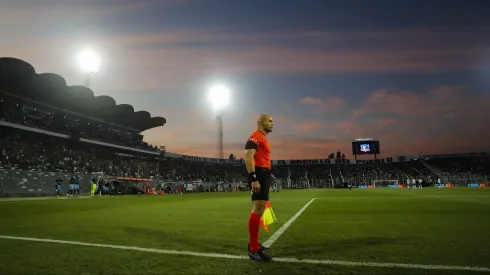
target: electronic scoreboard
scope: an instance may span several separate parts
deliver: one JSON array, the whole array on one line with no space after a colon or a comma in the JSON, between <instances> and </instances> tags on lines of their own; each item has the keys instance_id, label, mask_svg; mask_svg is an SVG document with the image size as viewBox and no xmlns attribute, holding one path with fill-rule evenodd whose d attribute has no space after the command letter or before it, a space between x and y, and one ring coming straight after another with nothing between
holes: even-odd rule
<instances>
[{"instance_id":1,"label":"electronic scoreboard","mask_svg":"<svg viewBox=\"0 0 490 275\"><path fill-rule=\"evenodd\" d=\"M352 149L353 155L376 155L380 154L380 145L379 141L371 139L372 138L364 138L360 139L356 139L356 140L352 142Z\"/></svg>"}]
</instances>

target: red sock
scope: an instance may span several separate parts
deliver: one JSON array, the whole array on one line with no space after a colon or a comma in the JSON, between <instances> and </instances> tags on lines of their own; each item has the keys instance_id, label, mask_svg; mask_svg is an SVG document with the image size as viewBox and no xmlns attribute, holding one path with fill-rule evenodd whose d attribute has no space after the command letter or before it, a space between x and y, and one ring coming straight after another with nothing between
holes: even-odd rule
<instances>
[{"instance_id":1,"label":"red sock","mask_svg":"<svg viewBox=\"0 0 490 275\"><path fill-rule=\"evenodd\" d=\"M257 215L258 214L251 213L249 220L248 229L249 227L249 238L250 248L252 252L256 252L260 250L259 243L259 238L260 220L261 216Z\"/></svg>"}]
</instances>

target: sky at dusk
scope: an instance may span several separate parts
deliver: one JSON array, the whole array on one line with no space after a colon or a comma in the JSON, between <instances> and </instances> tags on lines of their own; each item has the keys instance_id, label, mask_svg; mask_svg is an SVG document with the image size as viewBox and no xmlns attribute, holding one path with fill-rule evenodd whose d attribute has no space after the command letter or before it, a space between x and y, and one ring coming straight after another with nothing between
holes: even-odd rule
<instances>
[{"instance_id":1,"label":"sky at dusk","mask_svg":"<svg viewBox=\"0 0 490 275\"><path fill-rule=\"evenodd\" d=\"M132 104L136 111L144 110L167 119L167 125L143 132L148 143L166 146L167 151L207 157L216 157L216 117L206 99L208 87L214 83L225 83L231 90L231 105L224 112L224 154L234 153L242 157L245 141L256 126L255 120L261 112L271 113L275 123L274 132L269 135L273 159L323 158L339 150L351 158L351 140L361 137L372 137L380 140L382 156L490 151L490 1L382 0L304 1L280 0L169 0L147 1L111 0L104 1L4 0L0 2L0 55L19 58L32 64L38 73L51 72L63 76L70 85L83 85L85 76L77 66L75 60L76 53L88 46L101 54L102 62L99 72L92 80L94 95L111 95L118 104Z\"/></svg>"}]
</instances>

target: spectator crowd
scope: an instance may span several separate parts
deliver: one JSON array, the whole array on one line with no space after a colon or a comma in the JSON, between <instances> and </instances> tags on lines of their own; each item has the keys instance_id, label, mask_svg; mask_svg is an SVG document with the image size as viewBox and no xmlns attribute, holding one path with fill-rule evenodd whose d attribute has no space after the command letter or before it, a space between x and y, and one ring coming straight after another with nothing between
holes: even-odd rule
<instances>
[{"instance_id":1,"label":"spectator crowd","mask_svg":"<svg viewBox=\"0 0 490 275\"><path fill-rule=\"evenodd\" d=\"M0 100L0 122L7 122L29 127L68 135L63 137L7 126L0 126L0 169L12 169L36 171L47 171L80 174L100 174L113 177L149 178L161 182L213 182L225 184L245 184L247 176L244 164L212 163L165 156L155 147L145 143L139 133L93 119L69 113L34 102L29 103L13 98L2 96ZM421 159L397 162L366 163L355 165L343 162L335 164L287 165L274 165L273 170L275 181L283 188L322 188L341 187L347 182L355 185L370 184L376 181L398 181L399 185L410 179L422 180L425 185L437 183L442 177L442 181L460 184L489 181L490 177L490 159L487 154L431 159ZM141 151L132 151L80 141L79 137L137 149Z\"/></svg>"}]
</instances>

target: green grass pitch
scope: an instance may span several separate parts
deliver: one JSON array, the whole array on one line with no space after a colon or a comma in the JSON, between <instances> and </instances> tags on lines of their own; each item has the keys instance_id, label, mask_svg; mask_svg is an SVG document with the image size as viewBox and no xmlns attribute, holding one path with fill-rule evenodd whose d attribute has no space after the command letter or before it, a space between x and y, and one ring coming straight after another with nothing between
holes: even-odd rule
<instances>
[{"instance_id":1,"label":"green grass pitch","mask_svg":"<svg viewBox=\"0 0 490 275\"><path fill-rule=\"evenodd\" d=\"M391 189L317 190L284 190L279 194L270 194L271 204L278 219L267 232L261 229L261 242L265 242L309 201L316 198L313 202L274 242L268 254L279 259L296 258L296 262L255 263L247 259L248 221L251 205L249 192L201 194L76 198L52 198L36 200L0 200L0 235L72 241L85 243L115 245L168 250L214 253L246 257L242 259L169 254L125 249L0 238L0 274L243 274L443 274L485 274L490 267L490 188L465 188L443 189L426 188L422 190ZM407 264L478 267L487 268L481 271L420 269L415 266L391 267L369 266L373 262ZM333 264L313 262L307 260L326 260L356 262L362 265L354 266L341 262Z\"/></svg>"}]
</instances>

